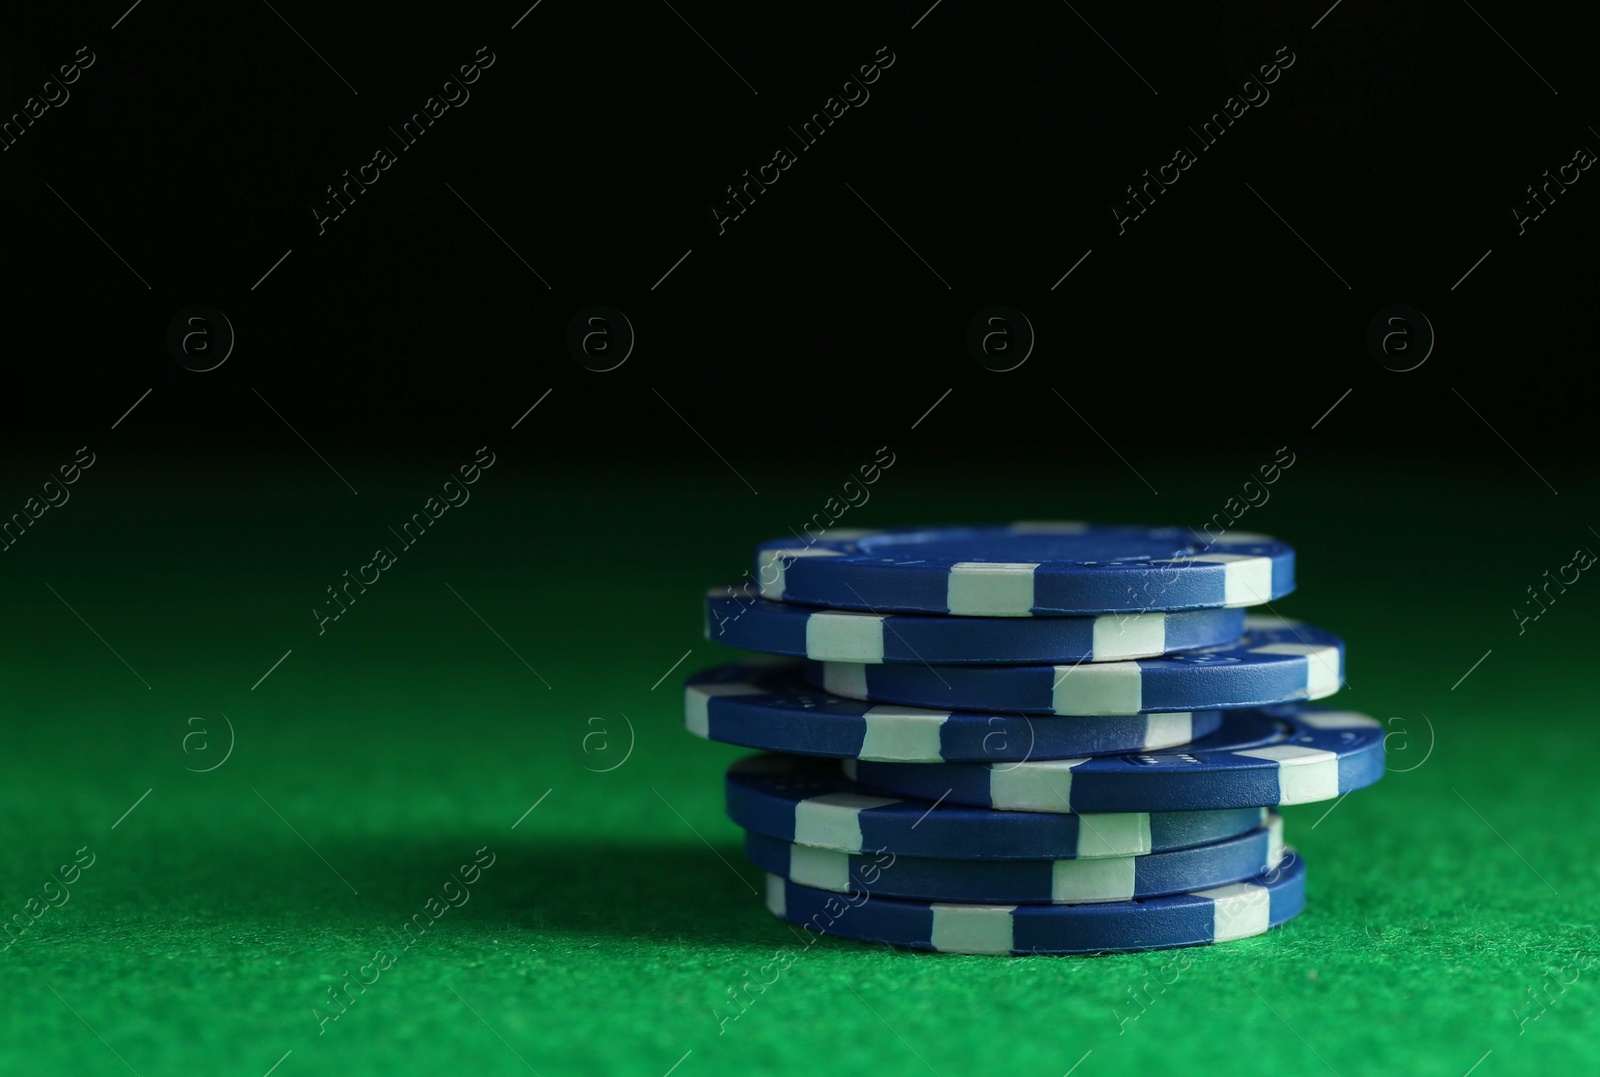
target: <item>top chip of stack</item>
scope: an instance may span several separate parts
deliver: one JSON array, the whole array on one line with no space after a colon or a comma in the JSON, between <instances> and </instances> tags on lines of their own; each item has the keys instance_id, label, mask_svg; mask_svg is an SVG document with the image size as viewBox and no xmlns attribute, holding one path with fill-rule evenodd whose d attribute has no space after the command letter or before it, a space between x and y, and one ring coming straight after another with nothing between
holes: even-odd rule
<instances>
[{"instance_id":1,"label":"top chip of stack","mask_svg":"<svg viewBox=\"0 0 1600 1077\"><path fill-rule=\"evenodd\" d=\"M1156 612L1252 606L1278 599L1294 590L1294 550L1269 536L1229 532L1206 542L1191 530L1062 522L1028 522L996 527L953 527L882 531L829 531L806 546L779 539L757 547L755 569L763 597L799 604L879 612L1011 617Z\"/></svg>"}]
</instances>

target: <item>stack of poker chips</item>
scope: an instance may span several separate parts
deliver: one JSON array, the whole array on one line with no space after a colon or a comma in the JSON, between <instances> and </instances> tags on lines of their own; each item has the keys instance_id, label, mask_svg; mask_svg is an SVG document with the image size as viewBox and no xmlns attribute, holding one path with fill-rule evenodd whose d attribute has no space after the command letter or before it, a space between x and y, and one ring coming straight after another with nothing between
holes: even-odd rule
<instances>
[{"instance_id":1,"label":"stack of poker chips","mask_svg":"<svg viewBox=\"0 0 1600 1077\"><path fill-rule=\"evenodd\" d=\"M727 812L746 832L746 854L767 873L766 903L772 914L820 933L936 951L985 954L1086 954L1200 945L1258 935L1298 915L1304 906L1305 864L1284 842L1278 806L1330 800L1377 781L1384 771L1380 723L1363 715L1302 705L1332 695L1343 682L1343 643L1325 630L1244 610L1274 601L1294 588L1294 550L1264 535L1225 534L1203 545L1186 529L1031 522L1009 526L825 533L809 545L778 541L757 548L753 581L709 592L706 637L774 657L722 666L691 676L685 690L686 726L698 736L764 751L733 764L726 777Z\"/></svg>"}]
</instances>

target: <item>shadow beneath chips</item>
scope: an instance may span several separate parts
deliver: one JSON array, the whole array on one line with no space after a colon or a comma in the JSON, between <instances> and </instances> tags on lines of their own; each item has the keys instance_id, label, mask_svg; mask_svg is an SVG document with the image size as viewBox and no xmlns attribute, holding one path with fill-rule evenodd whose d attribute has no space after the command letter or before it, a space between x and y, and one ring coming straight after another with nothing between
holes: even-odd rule
<instances>
[{"instance_id":1,"label":"shadow beneath chips","mask_svg":"<svg viewBox=\"0 0 1600 1077\"><path fill-rule=\"evenodd\" d=\"M636 943L698 941L771 950L791 936L788 928L766 911L764 873L747 860L739 844L668 845L598 841L578 843L545 838L497 841L478 861L494 860L469 887L463 904L461 878L468 877L482 834L467 835L406 841L382 835L367 843L318 843L319 859L302 845L252 849L210 849L200 865L191 858L178 875L212 895L227 892L232 912L269 921L292 910L300 916L312 912L327 925L367 932L375 922L399 933L414 917L440 934L489 933L503 944L520 933L594 936Z\"/></svg>"}]
</instances>

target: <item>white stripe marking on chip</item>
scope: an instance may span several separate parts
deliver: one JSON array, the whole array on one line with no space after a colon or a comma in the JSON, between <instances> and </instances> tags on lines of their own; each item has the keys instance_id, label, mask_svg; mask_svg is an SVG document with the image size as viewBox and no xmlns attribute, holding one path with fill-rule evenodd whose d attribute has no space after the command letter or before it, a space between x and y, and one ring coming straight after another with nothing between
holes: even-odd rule
<instances>
[{"instance_id":1,"label":"white stripe marking on chip","mask_svg":"<svg viewBox=\"0 0 1600 1077\"><path fill-rule=\"evenodd\" d=\"M1034 570L1039 566L1035 563L959 562L952 565L947 576L947 606L950 613L958 615L1030 616L1034 603Z\"/></svg>"},{"instance_id":2,"label":"white stripe marking on chip","mask_svg":"<svg viewBox=\"0 0 1600 1077\"><path fill-rule=\"evenodd\" d=\"M1076 852L1079 859L1085 859L1109 856L1144 855L1152 851L1151 825L1149 813L1090 813L1078 815L1079 827Z\"/></svg>"},{"instance_id":3,"label":"white stripe marking on chip","mask_svg":"<svg viewBox=\"0 0 1600 1077\"><path fill-rule=\"evenodd\" d=\"M1358 729L1381 728L1382 723L1371 717L1357 712L1305 709L1298 712L1298 720L1302 723L1318 729Z\"/></svg>"},{"instance_id":4,"label":"white stripe marking on chip","mask_svg":"<svg viewBox=\"0 0 1600 1077\"><path fill-rule=\"evenodd\" d=\"M995 767L990 769L990 798L994 808L1008 810L1034 810L1060 812L1070 812L1071 771L1073 767L1088 762L1087 758L1030 762L1011 767Z\"/></svg>"},{"instance_id":5,"label":"white stripe marking on chip","mask_svg":"<svg viewBox=\"0 0 1600 1077\"><path fill-rule=\"evenodd\" d=\"M1162 613L1112 614L1095 617L1092 628L1092 643L1094 659L1098 661L1115 660L1121 658L1157 656L1166 652L1166 615Z\"/></svg>"},{"instance_id":6,"label":"white stripe marking on chip","mask_svg":"<svg viewBox=\"0 0 1600 1077\"><path fill-rule=\"evenodd\" d=\"M1194 739L1193 730L1192 712L1171 712L1146 714L1146 745L1178 746Z\"/></svg>"},{"instance_id":7,"label":"white stripe marking on chip","mask_svg":"<svg viewBox=\"0 0 1600 1077\"><path fill-rule=\"evenodd\" d=\"M866 699L868 692L866 666L860 663L840 662L825 662L824 667L824 689L829 693L855 699Z\"/></svg>"},{"instance_id":8,"label":"white stripe marking on chip","mask_svg":"<svg viewBox=\"0 0 1600 1077\"><path fill-rule=\"evenodd\" d=\"M774 874L768 873L766 877L766 905L769 911L775 916L782 917L786 914L786 881L781 877Z\"/></svg>"},{"instance_id":9,"label":"white stripe marking on chip","mask_svg":"<svg viewBox=\"0 0 1600 1077\"><path fill-rule=\"evenodd\" d=\"M765 690L749 683L710 684L686 685L684 694L685 716L685 726L691 733L704 738L709 736L709 700L714 697L756 695L765 694Z\"/></svg>"},{"instance_id":10,"label":"white stripe marking on chip","mask_svg":"<svg viewBox=\"0 0 1600 1077\"><path fill-rule=\"evenodd\" d=\"M1336 647L1293 643L1277 643L1250 648L1251 653L1305 656L1306 662L1306 698L1311 699L1323 698L1338 691L1342 683L1342 670L1340 650Z\"/></svg>"},{"instance_id":11,"label":"white stripe marking on chip","mask_svg":"<svg viewBox=\"0 0 1600 1077\"><path fill-rule=\"evenodd\" d=\"M1336 752L1287 744L1237 751L1236 755L1277 761L1276 775L1279 789L1278 805L1309 803L1335 798L1339 795L1339 757Z\"/></svg>"},{"instance_id":12,"label":"white stripe marking on chip","mask_svg":"<svg viewBox=\"0 0 1600 1077\"><path fill-rule=\"evenodd\" d=\"M897 803L896 799L874 797L852 793L834 793L803 800L794 807L794 843L857 852L861 851L863 841L860 820L860 811Z\"/></svg>"},{"instance_id":13,"label":"white stripe marking on chip","mask_svg":"<svg viewBox=\"0 0 1600 1077\"><path fill-rule=\"evenodd\" d=\"M1136 714L1142 710L1142 674L1137 661L1084 663L1073 666L1055 666L1052 693L1052 708L1055 714L1092 716Z\"/></svg>"},{"instance_id":14,"label":"white stripe marking on chip","mask_svg":"<svg viewBox=\"0 0 1600 1077\"><path fill-rule=\"evenodd\" d=\"M790 844L789 878L794 882L834 892L846 892L849 888L849 853L797 844Z\"/></svg>"},{"instance_id":15,"label":"white stripe marking on chip","mask_svg":"<svg viewBox=\"0 0 1600 1077\"><path fill-rule=\"evenodd\" d=\"M826 556L842 556L838 551L813 547L761 550L758 560L758 583L762 597L774 600L782 600L785 587L786 561L794 558Z\"/></svg>"},{"instance_id":16,"label":"white stripe marking on chip","mask_svg":"<svg viewBox=\"0 0 1600 1077\"><path fill-rule=\"evenodd\" d=\"M1016 906L1000 906L932 904L931 944L936 951L973 954L1009 954L1013 948L1013 927L1011 914Z\"/></svg>"},{"instance_id":17,"label":"white stripe marking on chip","mask_svg":"<svg viewBox=\"0 0 1600 1077\"><path fill-rule=\"evenodd\" d=\"M1236 883L1195 892L1196 896L1210 898L1213 903L1213 940L1219 942L1263 934L1270 927L1270 892L1267 887L1246 883Z\"/></svg>"},{"instance_id":18,"label":"white stripe marking on chip","mask_svg":"<svg viewBox=\"0 0 1600 1077\"><path fill-rule=\"evenodd\" d=\"M1272 559L1268 557L1219 553L1195 555L1191 560L1202 563L1216 563L1224 565L1224 605L1228 607L1259 605L1270 600L1272 592Z\"/></svg>"},{"instance_id":19,"label":"white stripe marking on chip","mask_svg":"<svg viewBox=\"0 0 1600 1077\"><path fill-rule=\"evenodd\" d=\"M941 729L951 715L919 708L884 705L871 707L864 715L866 729L859 757L868 760L914 762L942 759Z\"/></svg>"},{"instance_id":20,"label":"white stripe marking on chip","mask_svg":"<svg viewBox=\"0 0 1600 1077\"><path fill-rule=\"evenodd\" d=\"M807 657L865 663L882 663L884 656L884 616L876 614L848 611L823 611L809 615L806 622L805 645Z\"/></svg>"},{"instance_id":21,"label":"white stripe marking on chip","mask_svg":"<svg viewBox=\"0 0 1600 1077\"><path fill-rule=\"evenodd\" d=\"M1132 900L1135 890L1136 861L1130 856L1080 860L1056 860L1052 866L1052 901L1059 903L1119 901Z\"/></svg>"}]
</instances>

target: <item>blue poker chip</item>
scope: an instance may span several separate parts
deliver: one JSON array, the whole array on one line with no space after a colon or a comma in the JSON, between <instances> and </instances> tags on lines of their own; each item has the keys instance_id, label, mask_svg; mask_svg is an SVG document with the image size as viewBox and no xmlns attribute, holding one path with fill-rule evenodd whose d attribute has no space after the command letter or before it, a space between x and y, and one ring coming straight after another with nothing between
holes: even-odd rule
<instances>
[{"instance_id":1,"label":"blue poker chip","mask_svg":"<svg viewBox=\"0 0 1600 1077\"><path fill-rule=\"evenodd\" d=\"M1220 842L1191 848L1136 856L1089 859L983 861L849 853L800 845L752 832L746 833L745 850L750 859L761 869L809 887L841 893L869 891L872 895L942 902L1028 904L1077 904L1125 901L1190 892L1246 880L1279 866L1283 851L1281 817L1273 813L1266 826Z\"/></svg>"},{"instance_id":2,"label":"blue poker chip","mask_svg":"<svg viewBox=\"0 0 1600 1077\"><path fill-rule=\"evenodd\" d=\"M889 795L936 799L1006 811L1078 813L1145 811L1177 812L1203 809L1289 805L1328 800L1377 782L1384 773L1384 733L1379 722L1362 714L1290 706L1224 712L1220 730L1180 748L1148 753L1007 764L912 764L842 760L845 776Z\"/></svg>"},{"instance_id":3,"label":"blue poker chip","mask_svg":"<svg viewBox=\"0 0 1600 1077\"><path fill-rule=\"evenodd\" d=\"M742 828L795 843L850 853L871 852L968 860L1040 860L1113 857L1148 854L1206 844L1238 836L1265 825L1266 813L1261 808L1172 812L1074 815L988 810L926 800L889 798L847 780L835 761L765 753L738 760L726 775L726 807L729 817Z\"/></svg>"},{"instance_id":4,"label":"blue poker chip","mask_svg":"<svg viewBox=\"0 0 1600 1077\"><path fill-rule=\"evenodd\" d=\"M807 546L784 538L763 543L756 551L756 579L763 597L808 605L875 612L951 614L984 617L1166 611L1259 605L1288 594L1294 587L1294 550L1268 536L1228 532L1209 542L1190 529L1056 522L886 531L824 531Z\"/></svg>"},{"instance_id":5,"label":"blue poker chip","mask_svg":"<svg viewBox=\"0 0 1600 1077\"><path fill-rule=\"evenodd\" d=\"M1215 731L1221 724L1221 711L1064 718L927 709L856 702L807 686L798 660L733 663L696 673L687 680L684 691L686 728L700 737L741 746L808 755L902 762L1016 762L1032 759L1053 759L1174 747Z\"/></svg>"},{"instance_id":6,"label":"blue poker chip","mask_svg":"<svg viewBox=\"0 0 1600 1077\"><path fill-rule=\"evenodd\" d=\"M840 894L799 884L772 873L767 876L766 903L773 915L816 932L859 940L951 953L997 955L1089 954L1141 951L1218 943L1262 934L1299 914L1304 908L1305 862L1290 848L1282 865L1251 879L1181 895L1099 904L1051 905L940 903L881 897L866 887Z\"/></svg>"},{"instance_id":7,"label":"blue poker chip","mask_svg":"<svg viewBox=\"0 0 1600 1077\"><path fill-rule=\"evenodd\" d=\"M1005 618L901 615L797 606L754 597L748 588L729 586L711 590L706 599L705 638L751 651L821 660L866 663L1023 663L1098 662L1144 658L1234 642L1244 629L1242 609L1213 609L1074 617Z\"/></svg>"},{"instance_id":8,"label":"blue poker chip","mask_svg":"<svg viewBox=\"0 0 1600 1077\"><path fill-rule=\"evenodd\" d=\"M1234 643L1159 658L1124 662L999 666L871 665L849 662L808 663L807 678L815 686L854 699L936 708L979 709L1061 715L1105 715L1270 705L1326 698L1342 685L1344 646L1339 638L1322 629L1280 618L1246 617L1244 635Z\"/></svg>"}]
</instances>

